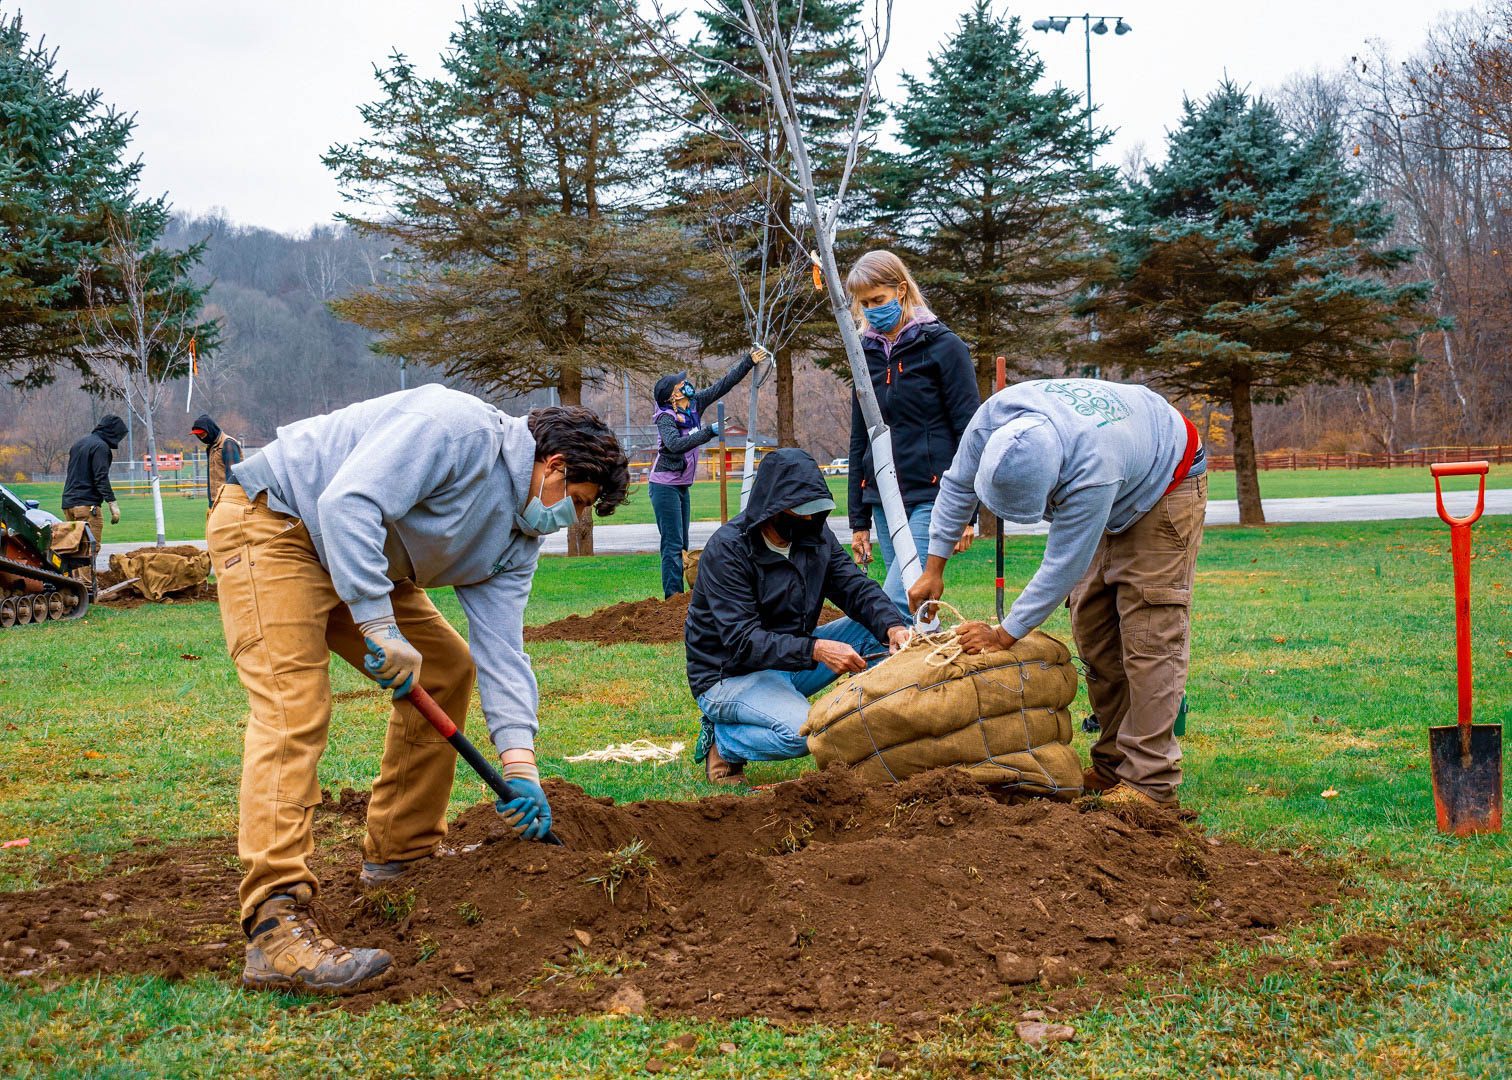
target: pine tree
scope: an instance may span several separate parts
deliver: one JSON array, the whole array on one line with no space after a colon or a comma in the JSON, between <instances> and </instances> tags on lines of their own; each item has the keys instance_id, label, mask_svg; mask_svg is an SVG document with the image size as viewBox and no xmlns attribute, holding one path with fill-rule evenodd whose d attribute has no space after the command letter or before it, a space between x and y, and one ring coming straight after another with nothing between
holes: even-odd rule
<instances>
[{"instance_id":1,"label":"pine tree","mask_svg":"<svg viewBox=\"0 0 1512 1080\"><path fill-rule=\"evenodd\" d=\"M780 24L794 28L793 69L803 110L798 121L821 160L815 176L821 184L835 180L861 88L855 28L862 0L779 0L777 8ZM681 207L678 215L696 236L708 229L710 216L742 213L753 233L770 209L782 261L806 255L797 241L809 227L801 199L779 184L769 206L763 203L764 178L737 145L723 136L697 126L677 142L667 156ZM693 44L704 58L698 83L720 115L740 122L742 134L773 161L785 166L790 160L783 133L761 89L728 68L765 80L761 61L745 32L725 16L721 7L739 16L740 0L714 0L713 9L698 10L703 32ZM705 351L716 354L744 351L747 346L737 294L727 273L706 275L679 325L696 336ZM779 446L797 445L794 415L794 358L834 347L833 326L820 319L802 323L785 345L774 350ZM822 308L809 297L795 298L805 319ZM867 127L879 123L882 112L874 107ZM754 236L745 247L754 252L759 246Z\"/></svg>"},{"instance_id":2,"label":"pine tree","mask_svg":"<svg viewBox=\"0 0 1512 1080\"><path fill-rule=\"evenodd\" d=\"M1231 411L1241 524L1264 523L1256 469L1252 406L1255 401L1282 403L1298 386L1361 381L1411 370L1417 360L1409 341L1434 321L1425 308L1431 285L1391 280L1413 254L1389 242L1392 220L1379 203L1365 199L1363 177L1348 168L1334 131L1324 128L1304 139L1289 131L1272 105L1227 82L1202 102L1185 101L1181 123L1170 136L1167 159L1128 186L1112 247L1117 266L1083 308L1097 313L1103 337L1087 354L1100 363L1115 363L1178 394L1200 395L1228 403Z\"/></svg>"},{"instance_id":3,"label":"pine tree","mask_svg":"<svg viewBox=\"0 0 1512 1080\"><path fill-rule=\"evenodd\" d=\"M195 285L188 275L204 248L173 255L154 251L169 219L165 199L140 199L136 189L142 163L126 158L134 120L105 105L98 91L73 92L57 66L57 52L30 44L19 14L0 22L0 236L0 373L17 386L38 386L54 379L60 368L72 368L94 389L109 387L108 373L98 370L99 352L85 338L83 327L92 306L120 307L125 301L120 279L110 269L111 222L129 219L143 258L149 262L151 285L159 294L168 289L189 320L198 315L207 286ZM203 345L214 348L215 327L204 327ZM91 289L86 290L82 275L91 265L96 268Z\"/></svg>"},{"instance_id":4,"label":"pine tree","mask_svg":"<svg viewBox=\"0 0 1512 1080\"><path fill-rule=\"evenodd\" d=\"M908 92L897 108L904 153L889 156L878 177L877 199L880 220L893 229L933 310L974 347L980 391L991 392L995 356L1003 354L1018 371L1032 371L1057 354L1064 355L1067 341L1081 331L1066 318L1070 297L1097 263L1098 212L1108 207L1115 180L1114 170L1090 165L1110 133L1090 127L1078 96L1060 86L1040 90L1044 64L1024 40L1020 19L995 15L985 0L979 0L938 54L930 58L928 78L903 77Z\"/></svg>"},{"instance_id":5,"label":"pine tree","mask_svg":"<svg viewBox=\"0 0 1512 1080\"><path fill-rule=\"evenodd\" d=\"M688 270L689 256L677 232L650 219L639 200L652 182L655 160L643 143L654 119L642 98L655 79L630 26L613 0L492 0L467 12L455 32L439 78L422 78L399 53L378 74L383 95L360 111L375 134L357 143L333 147L324 160L342 182L344 197L364 207L382 205L386 212L342 215L359 233L395 243L395 280L332 303L338 314L379 333L378 348L512 394L554 386L565 404L580 404L584 384L621 370L652 372L664 366L657 331L661 316Z\"/></svg>"}]
</instances>

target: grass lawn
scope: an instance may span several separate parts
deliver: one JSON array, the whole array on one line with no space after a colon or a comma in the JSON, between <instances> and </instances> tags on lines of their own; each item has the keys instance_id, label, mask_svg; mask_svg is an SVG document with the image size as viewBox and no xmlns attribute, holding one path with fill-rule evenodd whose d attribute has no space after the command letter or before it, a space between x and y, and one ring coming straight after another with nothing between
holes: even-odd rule
<instances>
[{"instance_id":1,"label":"grass lawn","mask_svg":"<svg viewBox=\"0 0 1512 1080\"><path fill-rule=\"evenodd\" d=\"M52 986L0 984L0 1071L15 1075L325 1075L340 1069L371 1075L621 1076L639 1072L664 1040L690 1030L704 1037L690 1059L670 1063L672 1074L733 1077L850 1075L1223 1076L1506 1076L1512 1052L1512 846L1506 836L1447 840L1434 831L1424 727L1454 721L1453 637L1447 528L1428 521L1211 530L1199 565L1184 798L1213 832L1343 865L1356 892L1336 910L1253 949L1232 949L1184 972L1134 978L1131 991L1072 1017L1078 1039L1039 1054L1013 1038L1015 1012L983 1011L915 1044L885 1028L696 1023L674 1019L530 1019L499 998L479 1011L440 1017L433 1002L381 1007L357 1016L286 997L249 994L205 975L184 983L128 976ZM171 843L234 832L240 731L247 704L224 651L215 607L199 604L92 613L85 622L5 631L0 694L0 839L30 836L31 847L0 851L0 890L18 890L61 875L89 875L144 835ZM566 765L563 756L637 737L691 742L695 732L679 647L556 643L531 646L542 689L542 769L614 798L691 798L711 792L687 759L666 766ZM1512 725L1512 517L1477 526L1474 595L1478 720ZM543 561L528 618L537 623L653 592L654 555ZM327 789L368 786L376 771L387 704L378 692L339 695L321 779ZM952 562L946 598L978 617L992 611L990 545ZM1330 967L1337 937L1358 931L1386 936L1397 944L1376 962ZM1043 540L1011 539L1008 580L1022 583L1035 566ZM793 775L809 764L752 767L757 783ZM361 692L366 682L338 663L334 689ZM479 799L479 784L459 778L454 810ZM898 1074L872 1070L884 1049L902 1056ZM457 603L444 592L437 601L460 624ZM1063 610L1046 629L1068 637ZM731 1057L713 1051L724 1040L740 1047Z\"/></svg>"},{"instance_id":2,"label":"grass lawn","mask_svg":"<svg viewBox=\"0 0 1512 1080\"><path fill-rule=\"evenodd\" d=\"M1263 498L1271 498L1433 492L1433 482L1426 469L1316 470L1261 472L1260 479ZM168 540L202 539L204 535L204 497L186 498L177 492L164 495L165 522ZM154 519L149 495L120 498L123 520L120 526L106 525L106 541L153 541ZM645 524L654 521L645 484L632 485L630 499L605 524ZM691 499L693 520L704 521L720 519L719 483L701 480L693 485ZM7 485L20 496L39 499L43 507L58 513L61 483ZM1236 498L1234 473L1219 472L1211 474L1209 496L1212 500L1230 500ZM843 515L848 501L847 477L831 476L827 480L838 506L837 515ZM1488 488L1512 488L1512 465L1493 466L1487 481ZM730 514L739 511L739 476L732 476L729 487ZM1450 480L1451 489L1465 487L1464 479Z\"/></svg>"}]
</instances>

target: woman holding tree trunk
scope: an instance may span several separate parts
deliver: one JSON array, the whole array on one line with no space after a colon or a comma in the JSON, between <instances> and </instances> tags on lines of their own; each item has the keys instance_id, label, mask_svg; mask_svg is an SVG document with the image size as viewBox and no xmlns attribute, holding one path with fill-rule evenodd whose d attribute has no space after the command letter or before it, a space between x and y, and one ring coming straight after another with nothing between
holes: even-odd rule
<instances>
[{"instance_id":1,"label":"woman holding tree trunk","mask_svg":"<svg viewBox=\"0 0 1512 1080\"><path fill-rule=\"evenodd\" d=\"M954 457L962 435L980 403L975 374L967 345L930 312L904 261L890 251L878 250L861 255L845 279L882 417L891 430L897 478L916 551L925 553L940 479ZM849 506L853 555L860 564L871 562L873 533L888 571L883 590L906 613L908 609L906 588L894 556L888 523L877 486L868 433L859 402L853 392L850 445ZM967 550L975 534L968 525L956 550Z\"/></svg>"},{"instance_id":2,"label":"woman holding tree trunk","mask_svg":"<svg viewBox=\"0 0 1512 1080\"><path fill-rule=\"evenodd\" d=\"M686 371L664 376L656 382L653 392L656 408L652 418L658 433L658 453L649 478L650 500L660 539L660 561L664 599L684 591L683 556L688 547L691 522L690 488L696 476L698 448L718 436L718 424L702 424L701 413L732 390L755 366L767 358L766 352L758 348L739 362L714 385L700 391L688 380Z\"/></svg>"}]
</instances>

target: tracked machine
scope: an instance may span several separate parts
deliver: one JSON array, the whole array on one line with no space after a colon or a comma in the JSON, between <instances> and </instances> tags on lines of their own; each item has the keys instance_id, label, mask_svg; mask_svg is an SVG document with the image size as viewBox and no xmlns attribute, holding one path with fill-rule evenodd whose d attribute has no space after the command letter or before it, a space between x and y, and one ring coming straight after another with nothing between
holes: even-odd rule
<instances>
[{"instance_id":1,"label":"tracked machine","mask_svg":"<svg viewBox=\"0 0 1512 1080\"><path fill-rule=\"evenodd\" d=\"M36 500L24 500L0 485L0 629L49 621L81 618L88 610L94 591L93 537L86 534L77 552L63 553L52 550L54 526L62 523L53 515L40 509ZM89 577L82 579L71 575L86 569Z\"/></svg>"}]
</instances>

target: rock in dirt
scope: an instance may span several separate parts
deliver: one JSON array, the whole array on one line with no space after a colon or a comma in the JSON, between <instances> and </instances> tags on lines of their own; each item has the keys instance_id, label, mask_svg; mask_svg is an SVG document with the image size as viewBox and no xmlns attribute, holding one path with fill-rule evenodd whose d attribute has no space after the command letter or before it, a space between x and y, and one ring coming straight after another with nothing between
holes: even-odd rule
<instances>
[{"instance_id":1,"label":"rock in dirt","mask_svg":"<svg viewBox=\"0 0 1512 1080\"><path fill-rule=\"evenodd\" d=\"M1020 1021L1015 1026L1015 1032L1019 1039L1031 1046L1038 1048L1052 1042L1072 1041L1075 1037L1075 1031L1072 1026L1038 1021Z\"/></svg>"},{"instance_id":2,"label":"rock in dirt","mask_svg":"<svg viewBox=\"0 0 1512 1080\"><path fill-rule=\"evenodd\" d=\"M1039 965L1034 959L1021 956L1012 952L1005 951L995 954L994 961L995 968L1002 981L1010 985L1022 985L1034 982L1039 977Z\"/></svg>"},{"instance_id":3,"label":"rock in dirt","mask_svg":"<svg viewBox=\"0 0 1512 1080\"><path fill-rule=\"evenodd\" d=\"M1081 972L1066 956L1045 956L1040 959L1038 967L1038 975L1041 982L1048 987L1059 987L1069 985L1077 980Z\"/></svg>"},{"instance_id":4,"label":"rock in dirt","mask_svg":"<svg viewBox=\"0 0 1512 1080\"><path fill-rule=\"evenodd\" d=\"M628 1015L641 1016L646 1012L647 1004L645 994L632 984L624 984L610 997L606 1011L612 1015Z\"/></svg>"}]
</instances>

